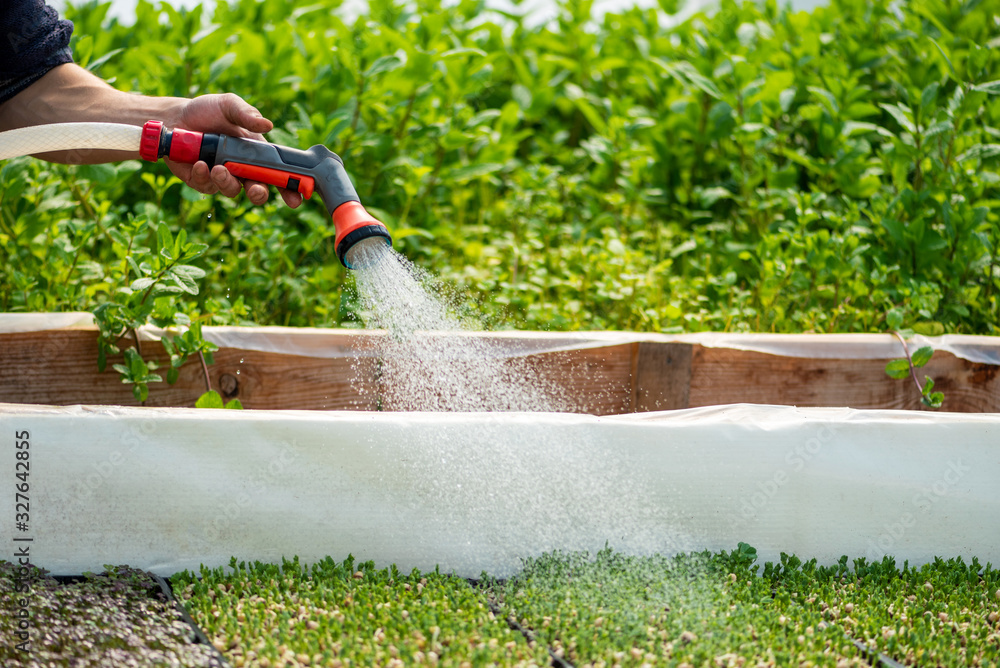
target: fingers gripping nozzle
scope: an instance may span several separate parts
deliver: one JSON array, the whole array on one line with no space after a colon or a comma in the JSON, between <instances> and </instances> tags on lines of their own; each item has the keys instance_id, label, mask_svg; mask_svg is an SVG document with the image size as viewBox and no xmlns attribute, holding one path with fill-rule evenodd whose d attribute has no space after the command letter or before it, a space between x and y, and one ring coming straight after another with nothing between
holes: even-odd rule
<instances>
[{"instance_id":1,"label":"fingers gripping nozzle","mask_svg":"<svg viewBox=\"0 0 1000 668\"><path fill-rule=\"evenodd\" d=\"M365 210L348 176L341 158L322 145L316 145L306 151L255 140L179 129L167 130L160 121L148 121L143 128L139 156L153 162L162 157L178 162L192 164L199 161L205 161L210 168L217 164L223 165L235 176L262 182L299 192L307 199L318 192L334 222L336 232L335 250L344 267L352 268L346 253L356 244L365 238L380 237L391 247L391 238L385 226Z\"/></svg>"}]
</instances>

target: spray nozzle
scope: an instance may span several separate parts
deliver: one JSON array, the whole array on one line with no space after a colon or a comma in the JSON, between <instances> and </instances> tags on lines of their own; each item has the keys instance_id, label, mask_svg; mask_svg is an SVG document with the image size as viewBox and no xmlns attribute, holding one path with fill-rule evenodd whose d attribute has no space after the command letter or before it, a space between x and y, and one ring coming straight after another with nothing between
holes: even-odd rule
<instances>
[{"instance_id":1,"label":"spray nozzle","mask_svg":"<svg viewBox=\"0 0 1000 668\"><path fill-rule=\"evenodd\" d=\"M378 237L391 247L391 238L385 226L365 210L346 172L342 159L322 145L316 145L305 151L260 141L179 129L166 130L160 121L148 121L143 128L140 157L154 162L161 157L190 164L203 160L211 167L220 163L237 177L252 179L298 192L308 199L314 192L318 192L333 219L336 231L335 250L344 267L352 269L363 266L358 253L348 254L362 239ZM377 248L381 254L385 248L380 244Z\"/></svg>"}]
</instances>

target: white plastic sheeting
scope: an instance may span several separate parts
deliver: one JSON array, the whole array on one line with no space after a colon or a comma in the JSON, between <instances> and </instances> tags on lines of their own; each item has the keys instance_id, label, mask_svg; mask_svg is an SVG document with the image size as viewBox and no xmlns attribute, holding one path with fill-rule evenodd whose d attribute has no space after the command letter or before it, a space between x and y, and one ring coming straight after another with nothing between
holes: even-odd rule
<instances>
[{"instance_id":1,"label":"white plastic sheeting","mask_svg":"<svg viewBox=\"0 0 1000 668\"><path fill-rule=\"evenodd\" d=\"M716 333L670 334L623 332L572 332L503 331L494 333L468 332L464 335L496 341L496 355L507 356L559 352L637 342L677 342L695 344L713 348L729 348L784 356L819 359L888 359L902 357L904 353L901 343L891 334L802 334ZM375 330L358 330L274 327L204 327L203 336L221 347L324 358L365 355L362 337L380 333ZM936 351L946 352L975 363L1000 365L1000 336L948 335L933 337L915 335L909 344L911 352L921 346L929 345ZM85 326L94 322L91 313L73 313L0 314L0 333L36 331ZM142 340L158 340L164 331L154 327L145 327L140 330Z\"/></svg>"},{"instance_id":2,"label":"white plastic sheeting","mask_svg":"<svg viewBox=\"0 0 1000 668\"><path fill-rule=\"evenodd\" d=\"M331 554L425 569L436 567L465 576L510 575L523 558L551 550L598 549L606 544L633 553L733 549L739 540L753 544L768 561L783 551L833 564L840 556L879 558L885 553L917 565L938 556L962 556L1000 564L1000 416L737 405L615 417L521 413L463 414L260 411L85 407L40 407L0 404L0 431L7 435L0 494L5 501L0 537L10 559L18 546L29 545L32 561L62 575L98 569L105 563L125 563L167 575L181 569L228 564L230 558L271 561L297 555L308 563ZM15 528L14 434L28 431L30 447L30 518L24 531Z\"/></svg>"}]
</instances>

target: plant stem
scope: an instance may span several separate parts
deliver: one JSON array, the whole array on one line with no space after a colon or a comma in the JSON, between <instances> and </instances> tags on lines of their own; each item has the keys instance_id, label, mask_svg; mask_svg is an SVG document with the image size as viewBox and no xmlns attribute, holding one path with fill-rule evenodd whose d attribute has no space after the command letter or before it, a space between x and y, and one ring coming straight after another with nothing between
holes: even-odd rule
<instances>
[{"instance_id":1,"label":"plant stem","mask_svg":"<svg viewBox=\"0 0 1000 668\"><path fill-rule=\"evenodd\" d=\"M212 390L208 367L203 352L199 349L198 354L201 365L205 380L206 388L206 393Z\"/></svg>"},{"instance_id":2,"label":"plant stem","mask_svg":"<svg viewBox=\"0 0 1000 668\"><path fill-rule=\"evenodd\" d=\"M131 330L137 353L141 356L142 354L140 339L139 340L137 329L133 328Z\"/></svg>"},{"instance_id":3,"label":"plant stem","mask_svg":"<svg viewBox=\"0 0 1000 668\"><path fill-rule=\"evenodd\" d=\"M909 366L911 376L921 396L923 396L923 388L917 377L910 353L904 339L898 331L894 330L893 333L895 337L899 340L903 347L904 353Z\"/></svg>"},{"instance_id":4,"label":"plant stem","mask_svg":"<svg viewBox=\"0 0 1000 668\"><path fill-rule=\"evenodd\" d=\"M178 258L173 260L170 264L159 272L154 279L154 282L147 289L143 295L140 305L144 305L147 300L156 286L160 281L170 270L175 265L181 260Z\"/></svg>"},{"instance_id":5,"label":"plant stem","mask_svg":"<svg viewBox=\"0 0 1000 668\"><path fill-rule=\"evenodd\" d=\"M104 237L113 245L114 241L101 223L100 218L96 211L90 203L88 196L91 191L84 194L75 179L69 182L69 187L71 192L83 208L87 216L91 218Z\"/></svg>"}]
</instances>

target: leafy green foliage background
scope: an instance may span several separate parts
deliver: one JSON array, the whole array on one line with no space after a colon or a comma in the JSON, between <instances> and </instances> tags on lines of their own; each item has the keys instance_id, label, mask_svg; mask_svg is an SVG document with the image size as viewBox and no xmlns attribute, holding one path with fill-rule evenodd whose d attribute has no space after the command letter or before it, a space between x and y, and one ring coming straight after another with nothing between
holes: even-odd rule
<instances>
[{"instance_id":1,"label":"leafy green foliage background","mask_svg":"<svg viewBox=\"0 0 1000 668\"><path fill-rule=\"evenodd\" d=\"M994 333L998 323L1000 102L1000 0L835 1L808 14L724 0L717 13L661 28L655 11L634 9L591 21L591 2L563 0L556 20L537 28L471 0L444 7L439 0L374 0L368 15L345 22L336 1L241 0L207 14L140 2L134 28L106 19L109 4L73 4L65 14L75 22L74 57L120 89L164 96L236 91L277 123L270 140L303 148L321 142L341 154L366 206L388 224L402 253L455 288L467 309L495 328L774 331L884 331L886 310L900 311L919 333ZM133 281L111 232L131 216L148 220L152 247L158 221L209 249L199 261L207 276L184 310L202 322L329 326L360 325L349 276L333 253L333 229L315 201L296 209L202 196L181 185L162 164L65 167L20 158L0 168L0 310L9 311L91 310Z\"/></svg>"}]
</instances>

